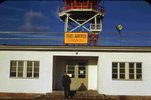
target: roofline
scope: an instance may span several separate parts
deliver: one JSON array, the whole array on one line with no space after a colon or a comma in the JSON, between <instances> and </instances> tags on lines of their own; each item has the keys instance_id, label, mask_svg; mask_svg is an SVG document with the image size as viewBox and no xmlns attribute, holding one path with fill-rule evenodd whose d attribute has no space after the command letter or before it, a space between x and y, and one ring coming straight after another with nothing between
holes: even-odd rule
<instances>
[{"instance_id":1,"label":"roofline","mask_svg":"<svg viewBox=\"0 0 151 100\"><path fill-rule=\"evenodd\" d=\"M118 46L98 46L100 47L96 46L12 46L2 45L4 46L0 46L0 51L75 51L90 52L151 52L151 47L138 47L136 46L137 47L125 46L126 47L122 46L124 47Z\"/></svg>"}]
</instances>

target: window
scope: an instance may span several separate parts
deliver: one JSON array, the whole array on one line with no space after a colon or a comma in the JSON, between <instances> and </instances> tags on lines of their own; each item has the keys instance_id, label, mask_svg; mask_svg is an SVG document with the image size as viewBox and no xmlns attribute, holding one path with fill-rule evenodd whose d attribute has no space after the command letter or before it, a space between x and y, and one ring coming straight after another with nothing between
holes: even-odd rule
<instances>
[{"instance_id":1,"label":"window","mask_svg":"<svg viewBox=\"0 0 151 100\"><path fill-rule=\"evenodd\" d=\"M78 72L78 78L86 78L86 64L84 63L79 63Z\"/></svg>"},{"instance_id":2,"label":"window","mask_svg":"<svg viewBox=\"0 0 151 100\"><path fill-rule=\"evenodd\" d=\"M112 79L122 79L120 80L124 79L129 80L131 79L134 80L138 80L142 79L142 63L136 62L113 62L112 65Z\"/></svg>"},{"instance_id":3,"label":"window","mask_svg":"<svg viewBox=\"0 0 151 100\"><path fill-rule=\"evenodd\" d=\"M39 76L39 61L11 61L10 64L10 77L23 78L38 78Z\"/></svg>"},{"instance_id":4,"label":"window","mask_svg":"<svg viewBox=\"0 0 151 100\"><path fill-rule=\"evenodd\" d=\"M125 79L125 63L120 63L119 66L119 74L120 74L119 78L121 79Z\"/></svg>"},{"instance_id":5,"label":"window","mask_svg":"<svg viewBox=\"0 0 151 100\"><path fill-rule=\"evenodd\" d=\"M71 79L72 78L76 77L74 76L75 72L75 65L73 64L71 64L67 66L67 73L71 75Z\"/></svg>"}]
</instances>

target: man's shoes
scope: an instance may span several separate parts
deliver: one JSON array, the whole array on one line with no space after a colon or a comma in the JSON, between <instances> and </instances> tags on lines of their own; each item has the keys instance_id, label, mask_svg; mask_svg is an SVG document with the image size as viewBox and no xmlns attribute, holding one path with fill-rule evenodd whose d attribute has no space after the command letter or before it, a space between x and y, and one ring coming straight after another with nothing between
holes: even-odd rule
<instances>
[{"instance_id":1,"label":"man's shoes","mask_svg":"<svg viewBox=\"0 0 151 100\"><path fill-rule=\"evenodd\" d=\"M73 99L73 96L70 96L70 99Z\"/></svg>"},{"instance_id":2,"label":"man's shoes","mask_svg":"<svg viewBox=\"0 0 151 100\"><path fill-rule=\"evenodd\" d=\"M68 99L68 96L65 96L64 99Z\"/></svg>"}]
</instances>

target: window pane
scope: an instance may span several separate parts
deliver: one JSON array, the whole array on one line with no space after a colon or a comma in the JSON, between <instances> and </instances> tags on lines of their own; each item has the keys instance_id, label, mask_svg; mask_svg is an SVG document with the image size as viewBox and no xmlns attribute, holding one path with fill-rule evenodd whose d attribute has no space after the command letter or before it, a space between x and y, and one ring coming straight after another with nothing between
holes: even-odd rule
<instances>
[{"instance_id":1,"label":"window pane","mask_svg":"<svg viewBox=\"0 0 151 100\"><path fill-rule=\"evenodd\" d=\"M85 70L85 67L79 67L79 70Z\"/></svg>"},{"instance_id":2,"label":"window pane","mask_svg":"<svg viewBox=\"0 0 151 100\"><path fill-rule=\"evenodd\" d=\"M125 69L120 69L120 73L125 73Z\"/></svg>"},{"instance_id":3,"label":"window pane","mask_svg":"<svg viewBox=\"0 0 151 100\"><path fill-rule=\"evenodd\" d=\"M120 63L120 68L125 68L125 63Z\"/></svg>"},{"instance_id":4,"label":"window pane","mask_svg":"<svg viewBox=\"0 0 151 100\"><path fill-rule=\"evenodd\" d=\"M16 67L11 67L11 72L16 72Z\"/></svg>"},{"instance_id":5,"label":"window pane","mask_svg":"<svg viewBox=\"0 0 151 100\"><path fill-rule=\"evenodd\" d=\"M28 66L27 69L27 71L32 71L32 66Z\"/></svg>"},{"instance_id":6,"label":"window pane","mask_svg":"<svg viewBox=\"0 0 151 100\"><path fill-rule=\"evenodd\" d=\"M116 69L112 69L112 73L117 73L119 71Z\"/></svg>"},{"instance_id":7,"label":"window pane","mask_svg":"<svg viewBox=\"0 0 151 100\"><path fill-rule=\"evenodd\" d=\"M23 66L24 62L22 61L18 61L18 73L17 71L18 75L17 77L23 77Z\"/></svg>"},{"instance_id":8,"label":"window pane","mask_svg":"<svg viewBox=\"0 0 151 100\"><path fill-rule=\"evenodd\" d=\"M67 73L70 74L71 74L71 78L74 78L74 73L75 75L74 71L75 69L75 65L68 65L67 69Z\"/></svg>"},{"instance_id":9,"label":"window pane","mask_svg":"<svg viewBox=\"0 0 151 100\"><path fill-rule=\"evenodd\" d=\"M141 74L137 74L136 78L138 79L142 79L142 75Z\"/></svg>"},{"instance_id":10,"label":"window pane","mask_svg":"<svg viewBox=\"0 0 151 100\"><path fill-rule=\"evenodd\" d=\"M112 62L112 79L118 79L118 73L117 75L118 71L118 63L114 62Z\"/></svg>"},{"instance_id":11,"label":"window pane","mask_svg":"<svg viewBox=\"0 0 151 100\"><path fill-rule=\"evenodd\" d=\"M136 70L137 76L136 74L136 79L142 79L142 63L136 63Z\"/></svg>"},{"instance_id":12,"label":"window pane","mask_svg":"<svg viewBox=\"0 0 151 100\"><path fill-rule=\"evenodd\" d=\"M75 72L73 71L68 70L68 73L73 74Z\"/></svg>"},{"instance_id":13,"label":"window pane","mask_svg":"<svg viewBox=\"0 0 151 100\"><path fill-rule=\"evenodd\" d=\"M39 67L34 67L34 71L37 72L39 72Z\"/></svg>"},{"instance_id":14,"label":"window pane","mask_svg":"<svg viewBox=\"0 0 151 100\"><path fill-rule=\"evenodd\" d=\"M125 74L120 74L120 79L125 79Z\"/></svg>"},{"instance_id":15,"label":"window pane","mask_svg":"<svg viewBox=\"0 0 151 100\"><path fill-rule=\"evenodd\" d=\"M129 79L134 79L134 74L130 74L129 77Z\"/></svg>"},{"instance_id":16,"label":"window pane","mask_svg":"<svg viewBox=\"0 0 151 100\"><path fill-rule=\"evenodd\" d=\"M11 61L10 64L11 62L10 67L11 67L10 70L10 77L16 77L16 71L17 61Z\"/></svg>"},{"instance_id":17,"label":"window pane","mask_svg":"<svg viewBox=\"0 0 151 100\"><path fill-rule=\"evenodd\" d=\"M81 75L85 75L85 71L78 71L78 74Z\"/></svg>"},{"instance_id":18,"label":"window pane","mask_svg":"<svg viewBox=\"0 0 151 100\"><path fill-rule=\"evenodd\" d=\"M18 77L23 77L23 72L18 72Z\"/></svg>"},{"instance_id":19,"label":"window pane","mask_svg":"<svg viewBox=\"0 0 151 100\"><path fill-rule=\"evenodd\" d=\"M39 66L39 61L34 61L34 66Z\"/></svg>"},{"instance_id":20,"label":"window pane","mask_svg":"<svg viewBox=\"0 0 151 100\"><path fill-rule=\"evenodd\" d=\"M120 63L120 79L125 79L125 63Z\"/></svg>"},{"instance_id":21,"label":"window pane","mask_svg":"<svg viewBox=\"0 0 151 100\"><path fill-rule=\"evenodd\" d=\"M32 66L32 61L27 61L27 66Z\"/></svg>"},{"instance_id":22,"label":"window pane","mask_svg":"<svg viewBox=\"0 0 151 100\"><path fill-rule=\"evenodd\" d=\"M32 73L27 73L27 77L32 77Z\"/></svg>"},{"instance_id":23,"label":"window pane","mask_svg":"<svg viewBox=\"0 0 151 100\"><path fill-rule=\"evenodd\" d=\"M79 70L78 73L78 78L85 78L86 77L86 73L85 70Z\"/></svg>"},{"instance_id":24,"label":"window pane","mask_svg":"<svg viewBox=\"0 0 151 100\"><path fill-rule=\"evenodd\" d=\"M134 69L129 69L129 73L134 73Z\"/></svg>"},{"instance_id":25,"label":"window pane","mask_svg":"<svg viewBox=\"0 0 151 100\"><path fill-rule=\"evenodd\" d=\"M68 70L74 70L74 65L68 65Z\"/></svg>"},{"instance_id":26,"label":"window pane","mask_svg":"<svg viewBox=\"0 0 151 100\"><path fill-rule=\"evenodd\" d=\"M118 64L118 63L113 62L112 65L113 68L117 68Z\"/></svg>"},{"instance_id":27,"label":"window pane","mask_svg":"<svg viewBox=\"0 0 151 100\"><path fill-rule=\"evenodd\" d=\"M34 73L34 77L39 77L39 73Z\"/></svg>"},{"instance_id":28,"label":"window pane","mask_svg":"<svg viewBox=\"0 0 151 100\"><path fill-rule=\"evenodd\" d=\"M23 71L23 67L18 67L18 71Z\"/></svg>"},{"instance_id":29,"label":"window pane","mask_svg":"<svg viewBox=\"0 0 151 100\"><path fill-rule=\"evenodd\" d=\"M15 66L16 68L17 64L17 61L11 61L11 66Z\"/></svg>"},{"instance_id":30,"label":"window pane","mask_svg":"<svg viewBox=\"0 0 151 100\"><path fill-rule=\"evenodd\" d=\"M119 78L118 77L118 75L116 74L112 74L112 78L115 79Z\"/></svg>"},{"instance_id":31,"label":"window pane","mask_svg":"<svg viewBox=\"0 0 151 100\"><path fill-rule=\"evenodd\" d=\"M11 72L10 75L10 77L16 77L16 72Z\"/></svg>"},{"instance_id":32,"label":"window pane","mask_svg":"<svg viewBox=\"0 0 151 100\"><path fill-rule=\"evenodd\" d=\"M142 66L142 63L136 63L136 67L139 68L143 67Z\"/></svg>"},{"instance_id":33,"label":"window pane","mask_svg":"<svg viewBox=\"0 0 151 100\"><path fill-rule=\"evenodd\" d=\"M134 63L129 63L129 67L132 68L134 68Z\"/></svg>"},{"instance_id":34,"label":"window pane","mask_svg":"<svg viewBox=\"0 0 151 100\"><path fill-rule=\"evenodd\" d=\"M80 64L79 62L78 73L78 78L85 78L86 76L86 64L81 62Z\"/></svg>"},{"instance_id":35,"label":"window pane","mask_svg":"<svg viewBox=\"0 0 151 100\"><path fill-rule=\"evenodd\" d=\"M142 70L141 69L137 69L137 73L142 73Z\"/></svg>"},{"instance_id":36,"label":"window pane","mask_svg":"<svg viewBox=\"0 0 151 100\"><path fill-rule=\"evenodd\" d=\"M23 61L18 61L18 66L23 66Z\"/></svg>"}]
</instances>

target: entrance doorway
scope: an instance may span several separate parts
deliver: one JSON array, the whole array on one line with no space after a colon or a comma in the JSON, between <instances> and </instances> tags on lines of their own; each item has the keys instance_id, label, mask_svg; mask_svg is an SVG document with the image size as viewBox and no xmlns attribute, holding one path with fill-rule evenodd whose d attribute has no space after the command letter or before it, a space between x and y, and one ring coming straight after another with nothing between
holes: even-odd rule
<instances>
[{"instance_id":1,"label":"entrance doorway","mask_svg":"<svg viewBox=\"0 0 151 100\"><path fill-rule=\"evenodd\" d=\"M67 74L71 77L71 85L70 86L71 90L78 90L81 84L83 84L87 89L88 85L88 66L87 61L74 61L76 60L67 62L66 66L66 70Z\"/></svg>"},{"instance_id":2,"label":"entrance doorway","mask_svg":"<svg viewBox=\"0 0 151 100\"><path fill-rule=\"evenodd\" d=\"M62 91L63 89L62 82L61 80L65 70L70 76L71 78L71 90L78 90L82 83L83 83L85 87L89 90L89 89L94 90L98 89L97 88L97 65L98 57L86 56L54 56L53 59L53 87L52 85L53 91Z\"/></svg>"}]
</instances>

